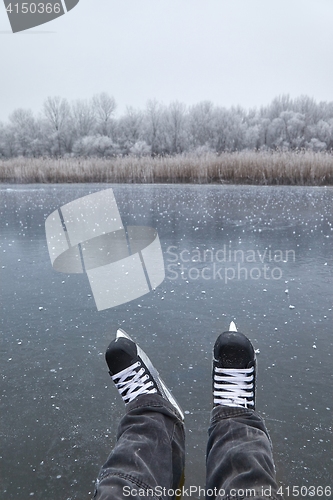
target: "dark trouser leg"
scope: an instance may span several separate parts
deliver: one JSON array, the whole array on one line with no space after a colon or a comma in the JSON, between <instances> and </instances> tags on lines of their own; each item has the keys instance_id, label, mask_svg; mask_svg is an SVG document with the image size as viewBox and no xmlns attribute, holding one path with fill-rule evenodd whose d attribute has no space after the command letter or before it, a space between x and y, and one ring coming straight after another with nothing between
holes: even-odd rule
<instances>
[{"instance_id":1,"label":"dark trouser leg","mask_svg":"<svg viewBox=\"0 0 333 500\"><path fill-rule=\"evenodd\" d=\"M246 498L253 500L266 499L270 498L281 500L281 496L277 494L277 487L275 475L275 468L273 460L271 442L263 420L255 411L239 408L233 408L225 406L220 406L213 409L207 449L207 471L206 490L215 490L214 495L206 498L222 500L236 500Z\"/></svg>"},{"instance_id":2,"label":"dark trouser leg","mask_svg":"<svg viewBox=\"0 0 333 500\"><path fill-rule=\"evenodd\" d=\"M185 451L184 453L185 439L183 425L172 405L167 402L163 397L154 394L140 396L126 406L126 413L119 425L116 445L113 451L100 471L96 484L95 499L102 500L116 500L126 498L139 498L140 489L145 491L144 496L141 490L141 496L148 500L158 498L165 499L174 498L168 495L168 490L175 490L179 488L184 470ZM161 494L156 497L156 492ZM131 490L135 490L132 495Z\"/></svg>"}]
</instances>

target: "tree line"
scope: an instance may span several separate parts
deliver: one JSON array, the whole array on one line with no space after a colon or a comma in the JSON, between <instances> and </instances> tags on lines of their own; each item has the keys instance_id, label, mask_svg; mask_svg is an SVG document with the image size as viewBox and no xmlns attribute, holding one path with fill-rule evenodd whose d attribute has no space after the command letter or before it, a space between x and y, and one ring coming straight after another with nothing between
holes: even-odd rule
<instances>
[{"instance_id":1,"label":"tree line","mask_svg":"<svg viewBox=\"0 0 333 500\"><path fill-rule=\"evenodd\" d=\"M116 100L106 92L95 95L91 100L77 100L70 103L67 99L59 97L47 97L40 112L36 117L31 110L17 109L10 115L7 123L0 123L0 158L4 159L18 157L109 157L130 155L137 156L173 155L190 152L233 152L245 150L268 151L272 150L287 151L294 150L333 151L333 102L317 102L306 95L293 99L286 94L275 98L268 106L247 110L239 106L226 109L207 100L191 106L176 101L164 106L153 99L149 101L143 111L128 107L124 115L116 116Z\"/></svg>"}]
</instances>

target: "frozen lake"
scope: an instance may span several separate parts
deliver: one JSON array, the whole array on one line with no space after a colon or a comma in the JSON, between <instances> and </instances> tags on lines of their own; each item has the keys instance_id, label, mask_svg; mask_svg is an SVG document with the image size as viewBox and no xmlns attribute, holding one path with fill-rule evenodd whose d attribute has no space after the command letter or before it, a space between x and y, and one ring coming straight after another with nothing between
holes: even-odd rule
<instances>
[{"instance_id":1,"label":"frozen lake","mask_svg":"<svg viewBox=\"0 0 333 500\"><path fill-rule=\"evenodd\" d=\"M118 422L123 412L123 404L108 374L104 358L105 349L119 326L126 330L150 356L186 413L187 445L186 485L205 486L205 452L211 402L211 351L216 338L233 320L259 351L257 409L264 417L272 438L278 479L285 486L325 486L330 484L332 454L330 445L332 392L332 188L229 186L139 185L1 185L1 302L2 306L1 347L1 497L8 499L84 500L91 498L97 473L113 446ZM83 196L109 187L113 189L124 225L150 226L157 229L163 250L166 278L156 290L133 301L111 309L97 311L86 274L63 274L53 270L47 248L44 223L48 215L62 205Z\"/></svg>"}]
</instances>

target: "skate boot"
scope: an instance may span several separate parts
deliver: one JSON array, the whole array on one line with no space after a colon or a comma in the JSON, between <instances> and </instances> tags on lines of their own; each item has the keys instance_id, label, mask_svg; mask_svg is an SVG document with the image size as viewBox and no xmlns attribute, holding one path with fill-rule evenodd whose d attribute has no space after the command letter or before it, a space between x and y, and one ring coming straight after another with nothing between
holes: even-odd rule
<instances>
[{"instance_id":1,"label":"skate boot","mask_svg":"<svg viewBox=\"0 0 333 500\"><path fill-rule=\"evenodd\" d=\"M235 324L231 322L228 332L221 333L215 343L213 354L213 403L214 407L219 405L244 408L255 409L256 358L254 349L249 339L244 335L237 331Z\"/></svg>"},{"instance_id":2,"label":"skate boot","mask_svg":"<svg viewBox=\"0 0 333 500\"><path fill-rule=\"evenodd\" d=\"M183 421L184 415L182 410L169 390L146 354L122 329L118 329L116 337L107 348L105 356L110 375L116 386L126 405L142 394L158 394L171 403L177 411Z\"/></svg>"}]
</instances>

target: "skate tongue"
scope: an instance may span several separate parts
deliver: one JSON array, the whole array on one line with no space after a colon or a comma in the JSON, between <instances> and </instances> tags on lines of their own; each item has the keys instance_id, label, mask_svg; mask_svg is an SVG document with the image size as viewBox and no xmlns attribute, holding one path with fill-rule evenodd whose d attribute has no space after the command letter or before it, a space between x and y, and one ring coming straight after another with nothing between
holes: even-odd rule
<instances>
[{"instance_id":1,"label":"skate tongue","mask_svg":"<svg viewBox=\"0 0 333 500\"><path fill-rule=\"evenodd\" d=\"M230 325L229 326L229 331L232 332L237 332L237 329L235 324L234 321L231 321Z\"/></svg>"},{"instance_id":2,"label":"skate tongue","mask_svg":"<svg viewBox=\"0 0 333 500\"><path fill-rule=\"evenodd\" d=\"M110 374L114 375L122 371L132 365L135 360L137 355L137 351L136 344L130 340L123 337L119 337L114 340L109 346L106 352L106 361L110 370Z\"/></svg>"}]
</instances>

